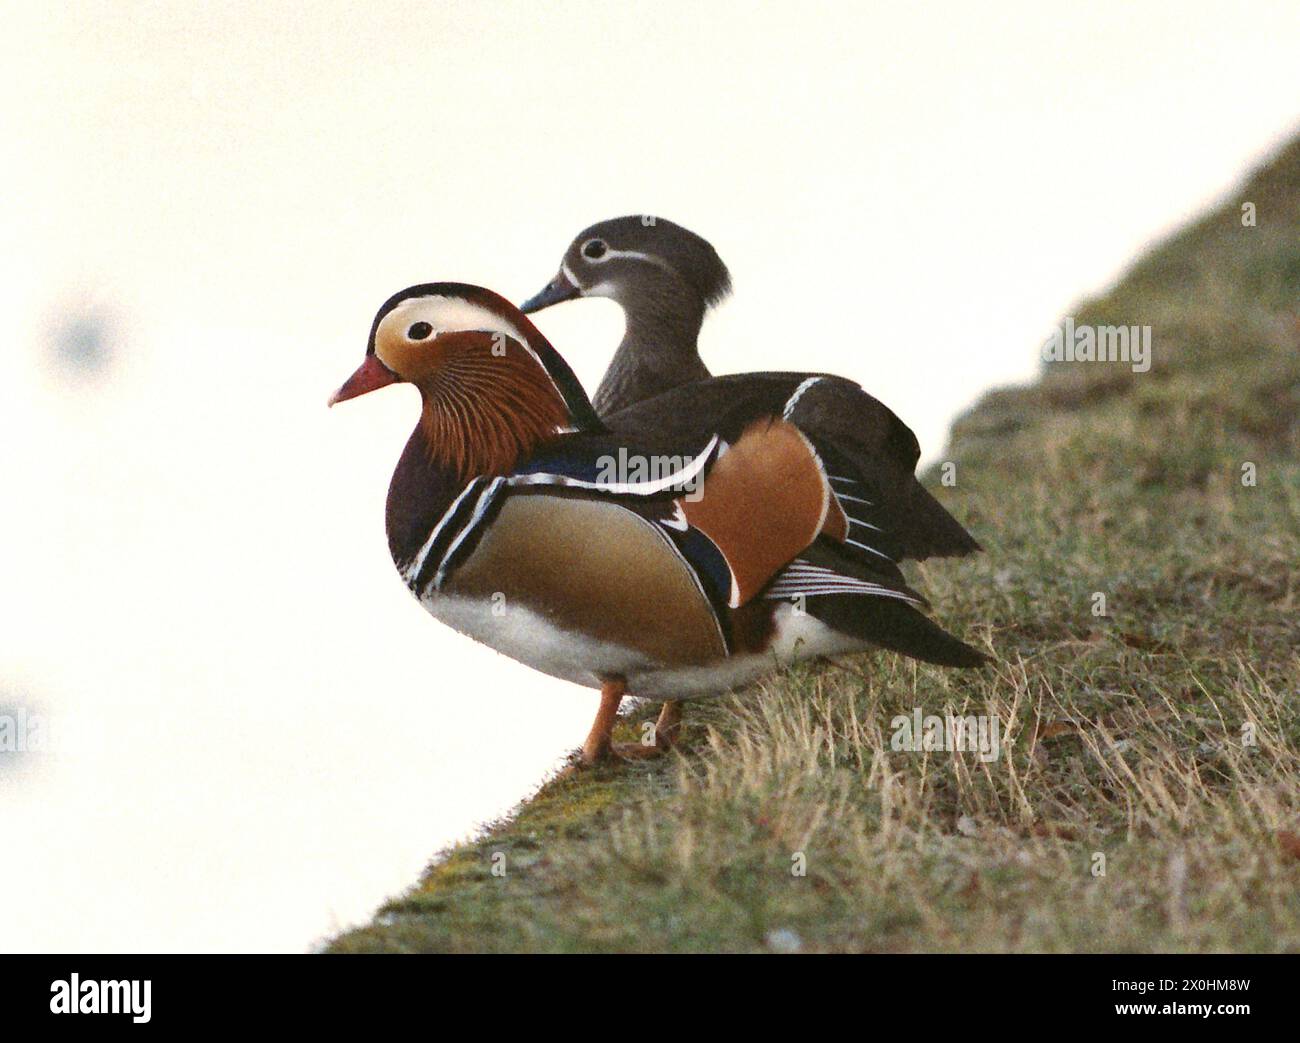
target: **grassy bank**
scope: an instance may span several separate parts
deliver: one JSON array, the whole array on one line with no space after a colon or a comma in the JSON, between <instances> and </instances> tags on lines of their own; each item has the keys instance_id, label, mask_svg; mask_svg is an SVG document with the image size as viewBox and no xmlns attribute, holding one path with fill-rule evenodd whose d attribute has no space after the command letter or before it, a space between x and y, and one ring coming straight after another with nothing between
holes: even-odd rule
<instances>
[{"instance_id":1,"label":"grassy bank","mask_svg":"<svg viewBox=\"0 0 1300 1043\"><path fill-rule=\"evenodd\" d=\"M835 666L793 670L739 696L689 706L685 750L658 763L615 766L551 784L479 839L442 854L408 893L388 903L372 924L334 939L330 951L705 950L903 951L1300 950L1300 140L1249 179L1221 208L1146 255L1112 291L1073 310L1076 323L1151 325L1154 345L1151 371L1136 374L1128 364L1049 363L1036 385L991 393L955 425L946 459L956 463L957 485L939 493L988 549L974 560L934 563L911 571L948 628L994 653L997 665L981 672L947 672L881 652ZM995 715L1001 723L1002 756L892 750L893 718L914 712ZM1242 225L1242 203L1255 204L1257 225ZM626 739L654 707L627 719Z\"/></svg>"}]
</instances>

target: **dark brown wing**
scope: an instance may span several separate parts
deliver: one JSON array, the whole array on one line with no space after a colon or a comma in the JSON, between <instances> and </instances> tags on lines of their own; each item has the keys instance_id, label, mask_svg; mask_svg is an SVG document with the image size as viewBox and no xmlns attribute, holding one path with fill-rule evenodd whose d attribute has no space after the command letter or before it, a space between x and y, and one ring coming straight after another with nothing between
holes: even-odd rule
<instances>
[{"instance_id":1,"label":"dark brown wing","mask_svg":"<svg viewBox=\"0 0 1300 1043\"><path fill-rule=\"evenodd\" d=\"M793 373L755 373L718 377L681 386L605 417L606 424L616 434L653 440L666 438L679 444L697 443L714 431L733 442L754 420L781 416L798 426L822 457L836 493L851 522L849 540L866 556L890 561L970 554L980 545L914 477L920 448L913 433L893 412L850 380L828 375Z\"/></svg>"}]
</instances>

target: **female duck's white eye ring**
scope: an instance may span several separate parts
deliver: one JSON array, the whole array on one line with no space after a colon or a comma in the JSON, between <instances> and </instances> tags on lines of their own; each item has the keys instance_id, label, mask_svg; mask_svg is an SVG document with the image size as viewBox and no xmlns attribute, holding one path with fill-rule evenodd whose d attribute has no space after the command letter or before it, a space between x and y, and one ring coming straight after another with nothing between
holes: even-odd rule
<instances>
[{"instance_id":1,"label":"female duck's white eye ring","mask_svg":"<svg viewBox=\"0 0 1300 1043\"><path fill-rule=\"evenodd\" d=\"M428 322L420 321L411 325L407 331L407 335L410 340L422 340L428 338L432 332L432 327Z\"/></svg>"},{"instance_id":2,"label":"female duck's white eye ring","mask_svg":"<svg viewBox=\"0 0 1300 1043\"><path fill-rule=\"evenodd\" d=\"M580 251L583 257L589 260L598 261L604 258L608 251L608 245L602 240L594 237L583 244Z\"/></svg>"}]
</instances>

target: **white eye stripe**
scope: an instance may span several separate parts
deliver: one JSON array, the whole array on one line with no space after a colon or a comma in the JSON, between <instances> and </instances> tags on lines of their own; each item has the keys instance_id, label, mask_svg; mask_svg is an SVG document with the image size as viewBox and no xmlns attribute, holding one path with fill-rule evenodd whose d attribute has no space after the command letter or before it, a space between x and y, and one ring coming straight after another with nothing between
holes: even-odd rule
<instances>
[{"instance_id":1,"label":"white eye stripe","mask_svg":"<svg viewBox=\"0 0 1300 1043\"><path fill-rule=\"evenodd\" d=\"M609 259L618 258L639 260L651 263L665 270L671 271L670 266L659 257L641 251L631 250L619 250L611 247L598 259L586 258L595 263L603 263Z\"/></svg>"},{"instance_id":2,"label":"white eye stripe","mask_svg":"<svg viewBox=\"0 0 1300 1043\"><path fill-rule=\"evenodd\" d=\"M527 345L527 338L515 325L490 309L458 297L429 296L410 299L399 304L392 313L402 325L404 331L417 321L428 322L433 328L433 336L443 333L476 330L501 333Z\"/></svg>"},{"instance_id":3,"label":"white eye stripe","mask_svg":"<svg viewBox=\"0 0 1300 1043\"><path fill-rule=\"evenodd\" d=\"M418 321L428 322L434 329L428 340L433 339L444 333L479 331L503 335L517 342L525 350L546 376L557 394L567 405L568 401L552 373L545 365L527 336L514 324L493 310L458 297L432 295L408 299L395 307L384 320L382 326L394 321L405 337L411 325Z\"/></svg>"},{"instance_id":4,"label":"white eye stripe","mask_svg":"<svg viewBox=\"0 0 1300 1043\"><path fill-rule=\"evenodd\" d=\"M598 265L615 258L642 261L653 265L670 274L675 274L670 265L662 259L654 255L640 251L615 249L609 246L600 258L592 258L582 255L583 261L591 265ZM589 285L583 282L565 261L561 267L564 275L587 296L613 296L613 286L605 281Z\"/></svg>"}]
</instances>

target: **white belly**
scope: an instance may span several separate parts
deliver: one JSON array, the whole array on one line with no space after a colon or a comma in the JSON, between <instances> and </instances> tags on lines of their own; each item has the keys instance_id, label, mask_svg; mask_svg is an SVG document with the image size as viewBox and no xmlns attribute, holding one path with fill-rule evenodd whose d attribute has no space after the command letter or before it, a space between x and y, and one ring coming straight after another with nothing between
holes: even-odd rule
<instances>
[{"instance_id":1,"label":"white belly","mask_svg":"<svg viewBox=\"0 0 1300 1043\"><path fill-rule=\"evenodd\" d=\"M869 649L868 643L842 635L806 613L796 613L793 605L782 603L776 611L774 640L766 653L729 656L706 666L678 667L648 661L642 653L616 644L599 641L578 632L557 627L538 613L508 603L430 592L421 603L437 620L513 659L543 673L587 687L599 688L602 676L620 675L626 678L630 695L653 699L690 699L722 693L745 685L782 666L808 658L842 655Z\"/></svg>"}]
</instances>

